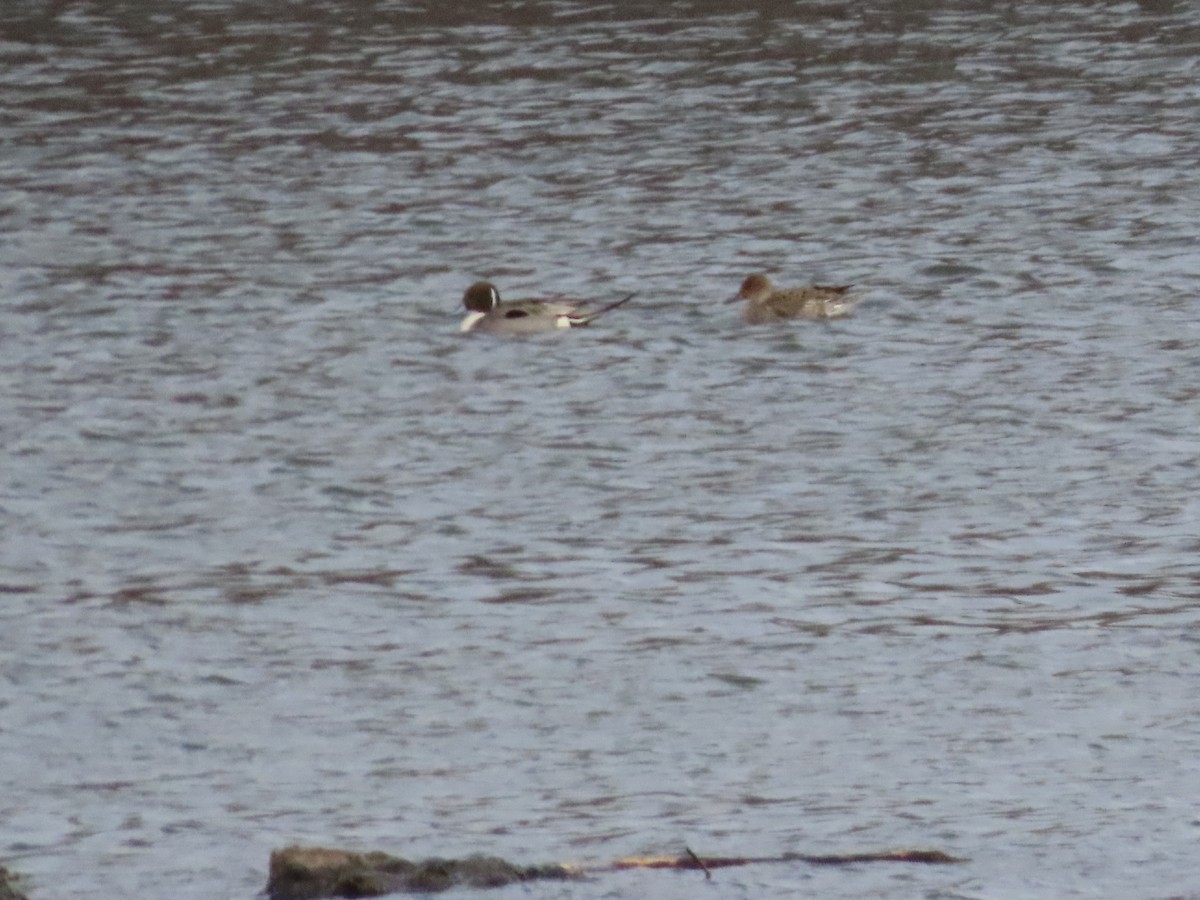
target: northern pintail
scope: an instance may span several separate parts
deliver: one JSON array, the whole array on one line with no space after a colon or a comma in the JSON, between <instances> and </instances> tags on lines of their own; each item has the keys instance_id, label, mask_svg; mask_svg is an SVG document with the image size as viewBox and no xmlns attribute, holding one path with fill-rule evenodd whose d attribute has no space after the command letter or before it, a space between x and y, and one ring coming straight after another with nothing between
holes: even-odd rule
<instances>
[{"instance_id":1,"label":"northern pintail","mask_svg":"<svg viewBox=\"0 0 1200 900\"><path fill-rule=\"evenodd\" d=\"M741 312L743 320L750 324L758 324L788 318L824 319L842 317L850 314L858 299L846 295L852 285L811 285L797 288L775 289L767 275L754 274L744 280L737 294L729 298L727 302L747 301Z\"/></svg>"},{"instance_id":2,"label":"northern pintail","mask_svg":"<svg viewBox=\"0 0 1200 900\"><path fill-rule=\"evenodd\" d=\"M634 293L616 302L592 311L581 301L552 299L501 301L497 289L489 282L479 282L470 286L464 294L463 303L469 312L460 325L461 332L478 331L511 334L531 334L587 325L605 313L620 306L632 298Z\"/></svg>"}]
</instances>

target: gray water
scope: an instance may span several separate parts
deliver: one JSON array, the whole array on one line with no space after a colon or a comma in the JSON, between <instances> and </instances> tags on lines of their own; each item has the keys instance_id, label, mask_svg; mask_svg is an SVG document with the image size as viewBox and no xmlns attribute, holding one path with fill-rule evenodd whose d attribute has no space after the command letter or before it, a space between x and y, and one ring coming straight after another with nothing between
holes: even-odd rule
<instances>
[{"instance_id":1,"label":"gray water","mask_svg":"<svg viewBox=\"0 0 1200 900\"><path fill-rule=\"evenodd\" d=\"M421 856L491 853L519 862L603 862L628 854L766 855L932 847L970 860L959 867L762 865L715 873L638 872L500 890L493 897L1199 897L1200 387L1198 281L1200 13L1188 3L790 4L505 2L236 4L224 1L5 2L0 15L0 528L0 862L30 875L33 898L250 898L265 884L268 852L295 841ZM463 288L482 277L512 296L538 292L635 300L591 328L515 341L457 334ZM723 300L754 270L783 282L852 281L865 299L851 320L749 328Z\"/></svg>"}]
</instances>

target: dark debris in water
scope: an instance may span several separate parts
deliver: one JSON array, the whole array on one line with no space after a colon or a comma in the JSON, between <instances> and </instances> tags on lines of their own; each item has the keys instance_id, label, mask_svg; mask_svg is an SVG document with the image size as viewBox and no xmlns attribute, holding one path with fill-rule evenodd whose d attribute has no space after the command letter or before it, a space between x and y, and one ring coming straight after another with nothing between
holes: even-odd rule
<instances>
[{"instance_id":1,"label":"dark debris in water","mask_svg":"<svg viewBox=\"0 0 1200 900\"><path fill-rule=\"evenodd\" d=\"M19 884L21 877L0 865L0 900L27 900L27 895L21 891Z\"/></svg>"},{"instance_id":2,"label":"dark debris in water","mask_svg":"<svg viewBox=\"0 0 1200 900\"><path fill-rule=\"evenodd\" d=\"M496 857L472 856L461 859L433 858L411 861L380 852L360 854L335 849L289 847L272 853L267 893L272 900L309 900L338 897L372 897L395 892L429 893L443 891L456 886L492 888L535 879L565 879L579 877L581 872L565 866L516 866Z\"/></svg>"}]
</instances>

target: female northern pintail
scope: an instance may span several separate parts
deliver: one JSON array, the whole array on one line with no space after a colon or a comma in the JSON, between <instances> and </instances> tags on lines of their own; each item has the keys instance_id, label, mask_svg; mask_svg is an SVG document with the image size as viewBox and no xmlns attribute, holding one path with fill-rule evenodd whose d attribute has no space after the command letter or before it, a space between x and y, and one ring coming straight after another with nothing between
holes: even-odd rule
<instances>
[{"instance_id":1,"label":"female northern pintail","mask_svg":"<svg viewBox=\"0 0 1200 900\"><path fill-rule=\"evenodd\" d=\"M460 325L461 332L477 331L512 334L531 334L587 325L605 313L620 306L632 298L634 294L591 312L582 301L568 300L529 300L501 301L497 290L491 283L479 282L467 289L462 300L469 312Z\"/></svg>"},{"instance_id":2,"label":"female northern pintail","mask_svg":"<svg viewBox=\"0 0 1200 900\"><path fill-rule=\"evenodd\" d=\"M754 274L744 280L738 293L726 302L748 301L741 312L742 317L748 324L758 324L787 318L828 319L849 315L858 300L846 295L852 285L811 285L803 287L786 289L775 289L767 275Z\"/></svg>"}]
</instances>

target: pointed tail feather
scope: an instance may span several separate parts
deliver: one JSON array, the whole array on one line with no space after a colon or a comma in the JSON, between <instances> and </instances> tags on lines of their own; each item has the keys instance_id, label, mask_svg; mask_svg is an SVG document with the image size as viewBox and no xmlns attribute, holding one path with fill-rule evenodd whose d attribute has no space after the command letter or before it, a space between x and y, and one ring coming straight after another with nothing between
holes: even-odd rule
<instances>
[{"instance_id":1,"label":"pointed tail feather","mask_svg":"<svg viewBox=\"0 0 1200 900\"><path fill-rule=\"evenodd\" d=\"M622 299L601 308L591 313L589 313L573 324L578 325L586 325L590 323L608 312L617 308L629 301L637 294L632 293Z\"/></svg>"}]
</instances>

